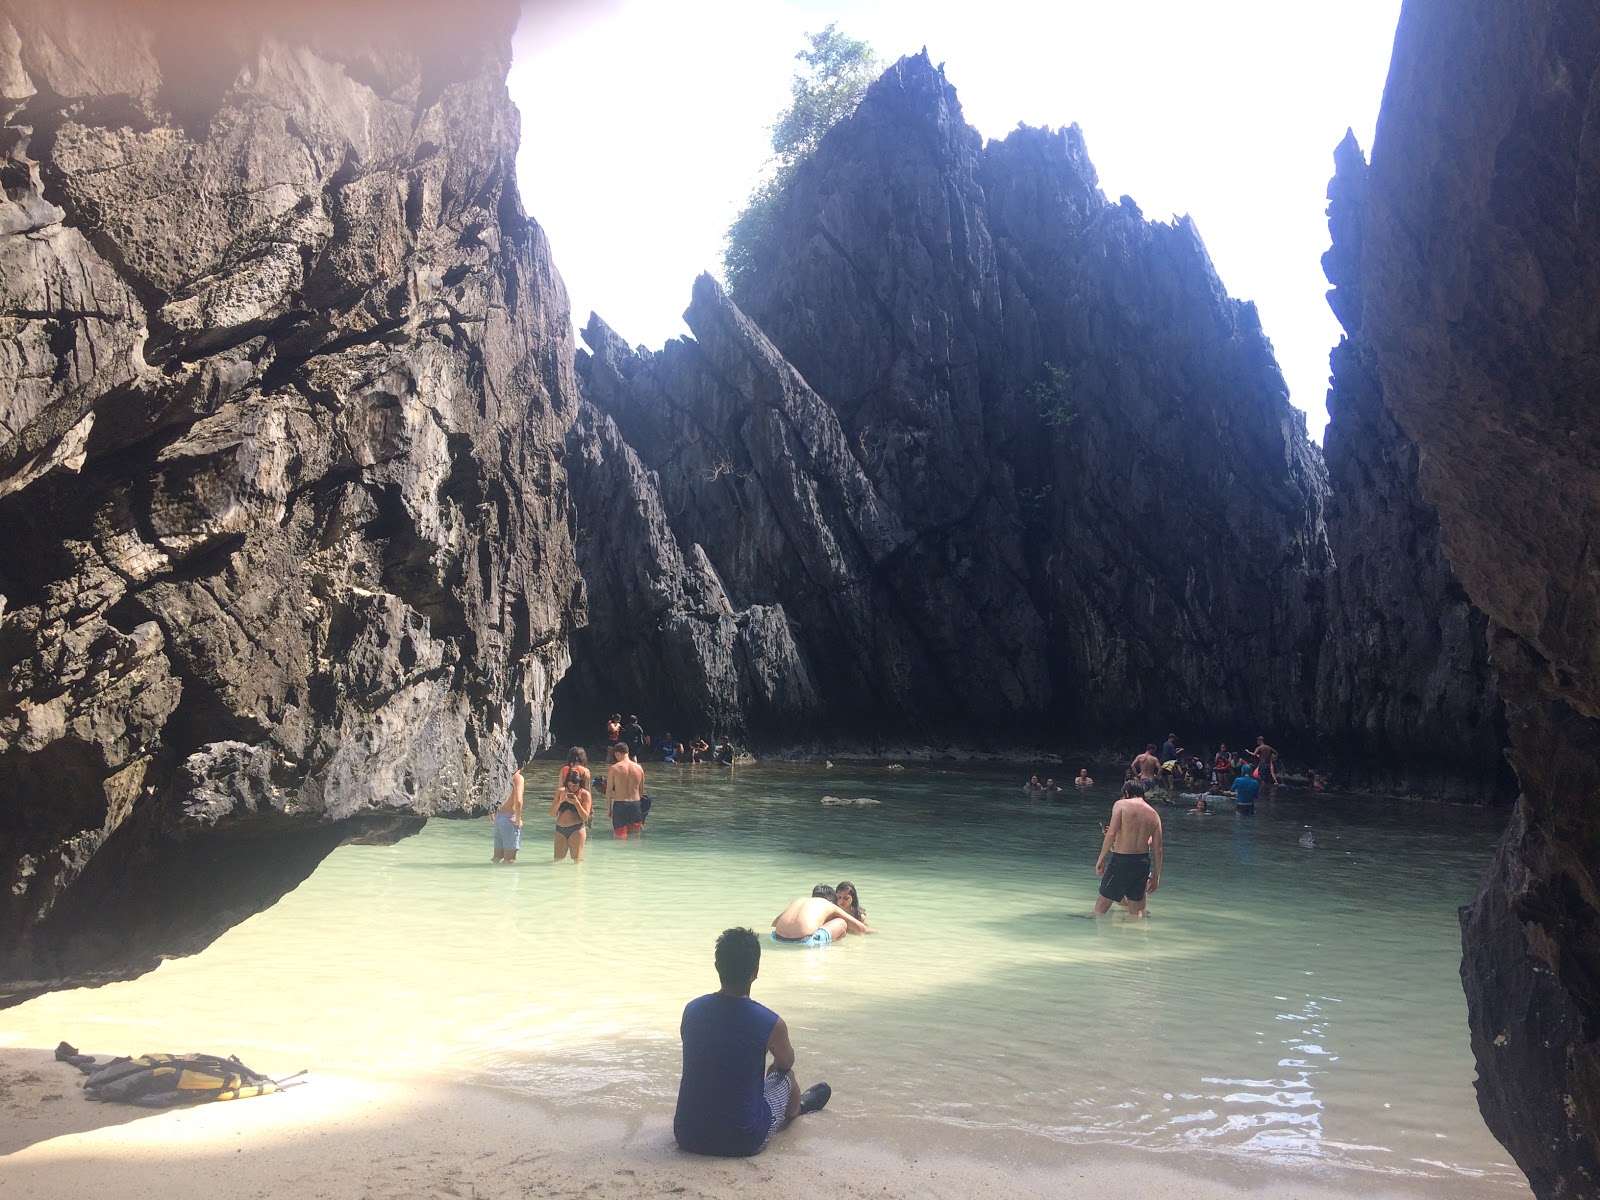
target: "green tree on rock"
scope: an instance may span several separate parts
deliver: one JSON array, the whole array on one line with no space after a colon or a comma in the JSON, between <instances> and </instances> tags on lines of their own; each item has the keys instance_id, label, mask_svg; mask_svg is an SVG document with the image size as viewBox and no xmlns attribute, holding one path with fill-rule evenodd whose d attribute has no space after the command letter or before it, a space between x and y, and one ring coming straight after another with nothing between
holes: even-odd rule
<instances>
[{"instance_id":1,"label":"green tree on rock","mask_svg":"<svg viewBox=\"0 0 1600 1200\"><path fill-rule=\"evenodd\" d=\"M792 102L778 117L772 132L772 173L755 189L745 207L730 226L723 255L727 287L736 300L753 271L756 249L770 230L778 200L798 165L813 153L828 130L851 113L879 71L879 63L868 43L839 33L835 24L829 24L823 31L806 35L811 47L795 55L805 66L797 71L791 85Z\"/></svg>"}]
</instances>

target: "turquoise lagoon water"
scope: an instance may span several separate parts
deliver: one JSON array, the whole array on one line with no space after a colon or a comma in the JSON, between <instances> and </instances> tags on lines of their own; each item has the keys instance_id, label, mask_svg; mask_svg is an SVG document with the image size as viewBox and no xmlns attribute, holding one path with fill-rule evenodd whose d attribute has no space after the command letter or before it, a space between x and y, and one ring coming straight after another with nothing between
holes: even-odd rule
<instances>
[{"instance_id":1,"label":"turquoise lagoon water","mask_svg":"<svg viewBox=\"0 0 1600 1200\"><path fill-rule=\"evenodd\" d=\"M441 821L394 847L342 847L297 891L198 954L125 985L45 997L0 1016L0 1035L13 1044L52 1045L62 1037L99 1052L226 1047L266 1070L440 1071L547 1099L670 1112L676 1088L678 1016L684 1001L715 986L710 946L721 929L740 923L764 932L781 906L818 882L854 881L877 934L820 950L768 946L754 994L789 1020L803 1082L828 1078L842 1110L887 1136L925 1145L943 1132L1210 1151L1300 1172L1350 1168L1454 1196L1525 1196L1527 1186L1478 1118L1458 965L1457 906L1471 898L1499 831L1498 818L1477 810L1290 793L1250 818L1165 811L1168 862L1147 923L1092 919L1093 866L1112 789L1029 803L1016 772L860 763L831 769L791 766L646 768L657 804L642 842L593 838L583 866L549 862L548 820L530 814L520 862L492 868L488 821ZM827 795L878 799L872 808L823 807ZM1318 846L1299 844L1308 823Z\"/></svg>"}]
</instances>

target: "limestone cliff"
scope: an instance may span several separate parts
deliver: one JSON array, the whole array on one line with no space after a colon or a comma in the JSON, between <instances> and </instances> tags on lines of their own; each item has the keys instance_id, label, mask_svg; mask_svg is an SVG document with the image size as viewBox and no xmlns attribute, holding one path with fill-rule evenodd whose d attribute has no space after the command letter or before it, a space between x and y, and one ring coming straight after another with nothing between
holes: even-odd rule
<instances>
[{"instance_id":1,"label":"limestone cliff","mask_svg":"<svg viewBox=\"0 0 1600 1200\"><path fill-rule=\"evenodd\" d=\"M122 977L199 946L294 886L341 840L401 835L430 813L472 810L497 800L514 764L544 741L569 629L581 612L560 446L577 407L568 306L541 230L523 215L513 179L518 119L504 88L515 5L454 9L448 22L406 3L335 29L311 6L241 9L238 17L152 4L0 0L0 724L0 1004L48 987Z\"/></svg>"},{"instance_id":2,"label":"limestone cliff","mask_svg":"<svg viewBox=\"0 0 1600 1200\"><path fill-rule=\"evenodd\" d=\"M686 316L695 337L637 356L592 324L584 389L655 476L673 539L705 553L734 607L782 608L798 668L785 705L751 730L772 735L1080 735L1176 722L1194 731L1311 728L1327 545L1322 525L1324 467L1286 390L1252 306L1228 298L1190 221L1159 224L1101 194L1078 131L1020 130L984 148L940 70L921 54L893 66L793 178L737 308L704 278ZM580 533L619 550L629 538L585 515ZM633 632L612 648L637 658Z\"/></svg>"},{"instance_id":3,"label":"limestone cliff","mask_svg":"<svg viewBox=\"0 0 1600 1200\"><path fill-rule=\"evenodd\" d=\"M1481 894L1463 914L1465 982L1483 1113L1542 1198L1600 1195L1600 801L1594 768L1600 753L1600 525L1600 334L1600 9L1588 0L1465 5L1449 0L1409 0L1404 7L1372 159L1361 262L1362 330L1375 383L1401 431L1417 446L1421 493L1437 512L1444 550L1466 593L1492 622L1492 657L1506 709L1521 800Z\"/></svg>"},{"instance_id":4,"label":"limestone cliff","mask_svg":"<svg viewBox=\"0 0 1600 1200\"><path fill-rule=\"evenodd\" d=\"M1318 740L1346 782L1370 781L1418 792L1439 792L1457 799L1499 799L1515 792L1504 756L1505 719L1488 656L1487 618L1467 598L1442 552L1436 515L1420 493L1417 448L1386 409L1371 346L1362 333L1361 255L1367 198L1367 164L1352 134L1336 150L1336 174L1329 189L1332 248L1322 259L1332 288L1328 301L1347 332L1332 354L1334 374L1324 448L1330 483L1327 524L1333 557L1326 597L1327 626L1315 682Z\"/></svg>"}]
</instances>

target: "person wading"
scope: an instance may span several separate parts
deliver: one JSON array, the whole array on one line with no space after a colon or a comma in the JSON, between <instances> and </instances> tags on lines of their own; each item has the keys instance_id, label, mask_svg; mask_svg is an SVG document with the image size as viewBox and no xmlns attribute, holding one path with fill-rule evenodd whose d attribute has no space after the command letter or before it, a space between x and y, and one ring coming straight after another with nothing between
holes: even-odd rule
<instances>
[{"instance_id":1,"label":"person wading","mask_svg":"<svg viewBox=\"0 0 1600 1200\"><path fill-rule=\"evenodd\" d=\"M1124 785L1123 797L1116 802L1096 865L1096 874L1102 878L1095 910L1095 916L1104 915L1115 902L1126 900L1129 916L1137 920L1145 915L1148 893L1153 893L1159 885L1162 860L1162 823L1159 814L1145 801L1140 784L1130 782Z\"/></svg>"}]
</instances>

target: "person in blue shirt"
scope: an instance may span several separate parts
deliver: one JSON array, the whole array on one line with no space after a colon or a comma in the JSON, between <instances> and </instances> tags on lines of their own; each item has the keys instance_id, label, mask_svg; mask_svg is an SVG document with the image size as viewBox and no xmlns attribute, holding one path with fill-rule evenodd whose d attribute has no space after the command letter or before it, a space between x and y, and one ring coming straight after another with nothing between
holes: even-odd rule
<instances>
[{"instance_id":1,"label":"person in blue shirt","mask_svg":"<svg viewBox=\"0 0 1600 1200\"><path fill-rule=\"evenodd\" d=\"M1236 812L1244 814L1253 813L1260 788L1260 782L1248 774L1242 774L1231 783L1230 790L1236 794Z\"/></svg>"},{"instance_id":2,"label":"person in blue shirt","mask_svg":"<svg viewBox=\"0 0 1600 1200\"><path fill-rule=\"evenodd\" d=\"M801 1094L793 1072L795 1055L784 1020L749 996L760 966L760 938L749 928L725 929L716 942L714 961L721 984L719 990L691 1001L685 1008L680 1026L683 1066L673 1129L679 1147L692 1153L730 1157L748 1157L763 1151L774 1133L798 1115L822 1108L831 1096L829 1085L821 1082Z\"/></svg>"}]
</instances>

